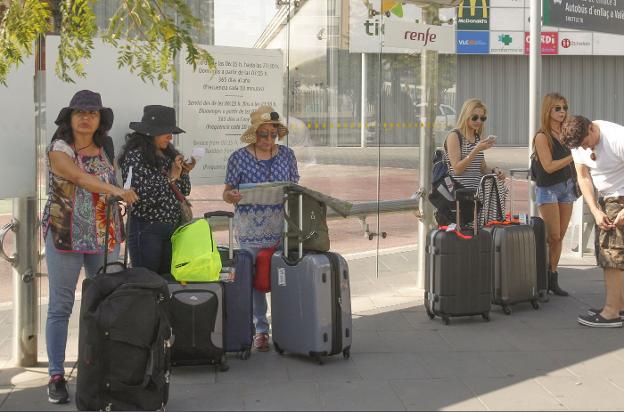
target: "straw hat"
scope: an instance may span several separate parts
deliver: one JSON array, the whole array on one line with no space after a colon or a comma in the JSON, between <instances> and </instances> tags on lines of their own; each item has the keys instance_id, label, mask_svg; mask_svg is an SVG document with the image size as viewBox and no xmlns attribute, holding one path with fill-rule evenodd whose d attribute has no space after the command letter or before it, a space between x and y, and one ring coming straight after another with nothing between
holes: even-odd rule
<instances>
[{"instance_id":1,"label":"straw hat","mask_svg":"<svg viewBox=\"0 0 624 412\"><path fill-rule=\"evenodd\" d=\"M251 124L241 136L241 140L243 143L250 144L256 143L256 132L259 126L263 124L273 124L277 126L278 138L281 139L288 134L288 128L282 123L282 119L278 113L270 106L259 106L258 108L250 114L250 122Z\"/></svg>"}]
</instances>

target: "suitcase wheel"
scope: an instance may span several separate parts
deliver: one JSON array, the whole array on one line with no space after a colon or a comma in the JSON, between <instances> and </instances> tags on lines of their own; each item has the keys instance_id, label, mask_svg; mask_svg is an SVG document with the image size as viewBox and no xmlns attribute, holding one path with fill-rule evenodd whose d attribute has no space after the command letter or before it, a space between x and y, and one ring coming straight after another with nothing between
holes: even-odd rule
<instances>
[{"instance_id":1,"label":"suitcase wheel","mask_svg":"<svg viewBox=\"0 0 624 412\"><path fill-rule=\"evenodd\" d=\"M240 352L239 356L241 360L245 360L249 359L251 351L250 348L248 348Z\"/></svg>"},{"instance_id":2,"label":"suitcase wheel","mask_svg":"<svg viewBox=\"0 0 624 412\"><path fill-rule=\"evenodd\" d=\"M322 355L316 355L312 358L314 358L316 362L320 365L323 365L323 360L321 356Z\"/></svg>"},{"instance_id":3,"label":"suitcase wheel","mask_svg":"<svg viewBox=\"0 0 624 412\"><path fill-rule=\"evenodd\" d=\"M224 372L229 370L229 365L227 364L225 355L224 355L220 358L219 365L219 370L220 372Z\"/></svg>"},{"instance_id":4,"label":"suitcase wheel","mask_svg":"<svg viewBox=\"0 0 624 412\"><path fill-rule=\"evenodd\" d=\"M490 320L490 314L489 312L485 312L481 314L483 320L487 322L491 321Z\"/></svg>"},{"instance_id":5,"label":"suitcase wheel","mask_svg":"<svg viewBox=\"0 0 624 412\"><path fill-rule=\"evenodd\" d=\"M445 325L449 325L450 323L450 318L445 316L443 317L442 318L443 322Z\"/></svg>"},{"instance_id":6,"label":"suitcase wheel","mask_svg":"<svg viewBox=\"0 0 624 412\"><path fill-rule=\"evenodd\" d=\"M273 344L275 349L277 353L281 355L284 354L284 350L280 348L278 344L275 341Z\"/></svg>"},{"instance_id":7,"label":"suitcase wheel","mask_svg":"<svg viewBox=\"0 0 624 412\"><path fill-rule=\"evenodd\" d=\"M435 314L432 312L431 311L428 305L426 304L425 306L426 312L429 318L433 320L435 318Z\"/></svg>"},{"instance_id":8,"label":"suitcase wheel","mask_svg":"<svg viewBox=\"0 0 624 412\"><path fill-rule=\"evenodd\" d=\"M350 348L346 348L348 349L343 350L343 358L345 359L349 359L350 357Z\"/></svg>"},{"instance_id":9,"label":"suitcase wheel","mask_svg":"<svg viewBox=\"0 0 624 412\"><path fill-rule=\"evenodd\" d=\"M541 290L539 293L540 301L545 303L550 301L549 300L548 292L544 290Z\"/></svg>"},{"instance_id":10,"label":"suitcase wheel","mask_svg":"<svg viewBox=\"0 0 624 412\"><path fill-rule=\"evenodd\" d=\"M503 313L506 315L511 315L512 311L511 307L509 306L503 306L502 309L503 309Z\"/></svg>"},{"instance_id":11,"label":"suitcase wheel","mask_svg":"<svg viewBox=\"0 0 624 412\"><path fill-rule=\"evenodd\" d=\"M539 302L537 300L533 300L532 299L531 304L534 310L538 310L540 307Z\"/></svg>"}]
</instances>

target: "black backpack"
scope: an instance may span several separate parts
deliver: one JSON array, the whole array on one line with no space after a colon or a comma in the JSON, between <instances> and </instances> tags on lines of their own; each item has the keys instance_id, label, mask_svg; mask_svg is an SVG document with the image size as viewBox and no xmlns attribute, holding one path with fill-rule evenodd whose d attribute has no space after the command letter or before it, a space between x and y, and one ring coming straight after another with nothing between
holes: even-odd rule
<instances>
[{"instance_id":1,"label":"black backpack","mask_svg":"<svg viewBox=\"0 0 624 412\"><path fill-rule=\"evenodd\" d=\"M114 166L115 154L114 148L114 144L112 139L110 136L106 136L103 145L103 149L110 163Z\"/></svg>"},{"instance_id":2,"label":"black backpack","mask_svg":"<svg viewBox=\"0 0 624 412\"><path fill-rule=\"evenodd\" d=\"M170 348L172 341L171 328L168 317L169 294L167 282L157 274L144 268L129 268L116 273L101 274L91 279L85 279L83 283L79 330L79 343L76 405L79 410L163 410L168 399L170 372Z\"/></svg>"},{"instance_id":3,"label":"black backpack","mask_svg":"<svg viewBox=\"0 0 624 412\"><path fill-rule=\"evenodd\" d=\"M450 174L449 163L444 149L437 149L434 153L432 164L431 187L428 195L428 199L435 208L435 217L438 225L445 226L456 222L456 206L455 197L457 189L464 189L464 186ZM474 203L466 199L460 201L461 215L461 226L465 227L470 222L473 220ZM461 134L458 133L459 140L461 145L463 141Z\"/></svg>"}]
</instances>

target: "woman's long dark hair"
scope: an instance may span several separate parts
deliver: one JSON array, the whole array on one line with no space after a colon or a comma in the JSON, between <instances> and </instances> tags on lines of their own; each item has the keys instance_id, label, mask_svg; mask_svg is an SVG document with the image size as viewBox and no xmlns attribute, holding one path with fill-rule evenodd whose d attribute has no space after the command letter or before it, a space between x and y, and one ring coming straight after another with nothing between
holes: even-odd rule
<instances>
[{"instance_id":1,"label":"woman's long dark hair","mask_svg":"<svg viewBox=\"0 0 624 412\"><path fill-rule=\"evenodd\" d=\"M74 144L74 139L73 132L71 126L70 116L68 116L58 127L53 136L51 141L53 142L59 139L64 141L70 145ZM107 131L101 123L100 124L94 133L93 140L94 144L99 148L103 147L105 140L107 136Z\"/></svg>"},{"instance_id":2,"label":"woman's long dark hair","mask_svg":"<svg viewBox=\"0 0 624 412\"><path fill-rule=\"evenodd\" d=\"M126 134L126 142L118 158L118 162L120 165L124 163L128 153L132 150L139 150L142 154L147 164L158 169L162 168L162 157L157 154L157 148L154 142L154 136L150 136L137 132ZM167 148L161 151L164 155L172 160L174 160L179 153L172 144L168 144Z\"/></svg>"}]
</instances>

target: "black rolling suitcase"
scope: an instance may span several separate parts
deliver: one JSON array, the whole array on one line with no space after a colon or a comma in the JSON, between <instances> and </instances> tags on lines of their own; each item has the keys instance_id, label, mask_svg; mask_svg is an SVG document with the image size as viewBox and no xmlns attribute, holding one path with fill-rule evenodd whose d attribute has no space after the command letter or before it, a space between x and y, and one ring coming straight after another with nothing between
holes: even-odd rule
<instances>
[{"instance_id":1,"label":"black rolling suitcase","mask_svg":"<svg viewBox=\"0 0 624 412\"><path fill-rule=\"evenodd\" d=\"M168 400L170 373L170 350L172 337L168 314L169 295L166 281L156 273L144 268L127 268L128 252L126 247L123 264L117 262L108 264L106 255L101 273L91 279L85 279L82 285L82 298L79 322L79 343L76 405L79 410L163 410ZM118 200L112 199L107 206L107 228L112 204ZM112 266L119 266L120 271L107 274L107 269ZM108 229L105 236L105 244L108 244Z\"/></svg>"},{"instance_id":2,"label":"black rolling suitcase","mask_svg":"<svg viewBox=\"0 0 624 412\"><path fill-rule=\"evenodd\" d=\"M472 231L448 231L444 228L432 230L427 239L427 275L425 279L425 307L428 315L432 320L436 316L440 316L445 324L449 324L451 317L481 315L485 321L489 320L489 314L491 306L492 260L492 239L489 232L477 229L477 206L474 192L465 189L461 189L456 192L456 221L461 223L459 202L473 201L476 205L472 208L474 219Z\"/></svg>"},{"instance_id":3,"label":"black rolling suitcase","mask_svg":"<svg viewBox=\"0 0 624 412\"><path fill-rule=\"evenodd\" d=\"M499 199L498 188L497 184L491 184L493 194L496 198L497 206L497 218L491 222L486 219L486 226L484 230L491 233L493 244L493 266L492 303L501 306L505 314L510 315L512 311L511 306L518 303L530 302L534 309L539 309L537 279L536 246L534 230L530 225L513 223L504 219ZM480 186L483 191L486 179L496 179L496 175L485 175Z\"/></svg>"},{"instance_id":4,"label":"black rolling suitcase","mask_svg":"<svg viewBox=\"0 0 624 412\"><path fill-rule=\"evenodd\" d=\"M169 282L169 290L171 295L170 312L171 323L175 337L171 355L172 365L215 365L221 371L227 371L229 367L226 361L225 350L226 317L225 308L225 294L223 282Z\"/></svg>"}]
</instances>

